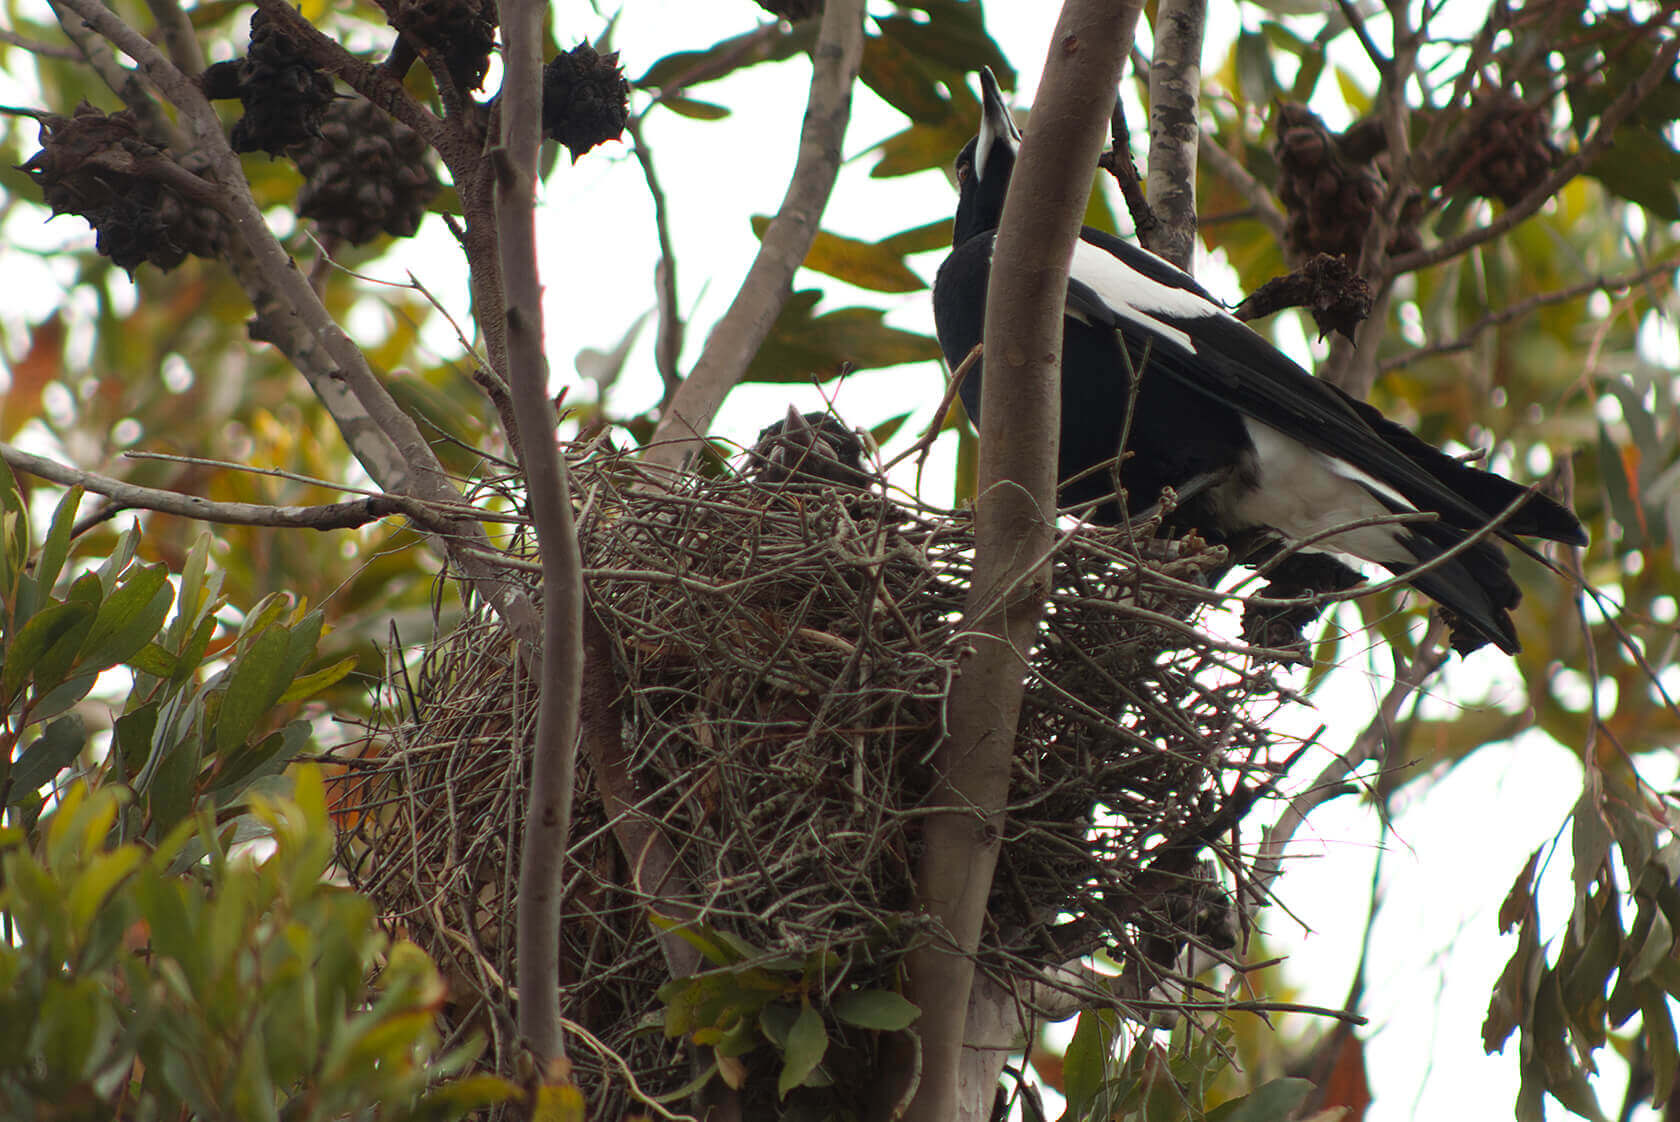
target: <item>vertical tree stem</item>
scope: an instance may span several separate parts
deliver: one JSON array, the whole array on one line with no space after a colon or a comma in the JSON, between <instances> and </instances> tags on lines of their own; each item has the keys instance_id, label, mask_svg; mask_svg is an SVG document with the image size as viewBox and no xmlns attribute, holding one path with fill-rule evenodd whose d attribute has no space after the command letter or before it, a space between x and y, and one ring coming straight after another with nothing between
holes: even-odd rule
<instances>
[{"instance_id":1,"label":"vertical tree stem","mask_svg":"<svg viewBox=\"0 0 1680 1122\"><path fill-rule=\"evenodd\" d=\"M519 1030L526 1045L542 1064L564 1054L559 1025L558 957L564 860L569 839L582 673L582 568L565 465L555 445L555 416L548 396L534 222L535 182L540 135L542 23L545 5L535 0L501 0L501 22L506 74L501 97L501 143L492 154L495 184L496 221L505 298L509 384L519 428L518 440L540 552L544 601L538 719L522 847L516 927Z\"/></svg>"},{"instance_id":2,"label":"vertical tree stem","mask_svg":"<svg viewBox=\"0 0 1680 1122\"><path fill-rule=\"evenodd\" d=\"M906 964L909 997L922 1009L916 1026L922 1047L922 1074L907 1116L918 1122L954 1122L990 1105L958 1096L958 1079L977 948L999 846L1026 665L1042 613L1055 527L1060 358L1068 270L1121 70L1141 6L1138 0L1066 0L1052 40L1035 111L1007 197L996 245L987 307L975 576L965 611L964 630L974 648L952 690L950 732L934 756L938 777L929 802L944 809L926 819L924 852L917 879L919 900L941 936L912 950Z\"/></svg>"}]
</instances>

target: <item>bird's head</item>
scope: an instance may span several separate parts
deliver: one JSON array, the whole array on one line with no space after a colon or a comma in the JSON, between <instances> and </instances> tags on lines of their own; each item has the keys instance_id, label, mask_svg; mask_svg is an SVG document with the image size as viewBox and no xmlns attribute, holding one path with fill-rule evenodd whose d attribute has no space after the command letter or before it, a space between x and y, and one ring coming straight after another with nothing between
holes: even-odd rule
<instances>
[{"instance_id":1,"label":"bird's head","mask_svg":"<svg viewBox=\"0 0 1680 1122\"><path fill-rule=\"evenodd\" d=\"M979 133L963 149L956 160L955 169L959 187L959 199L953 232L953 245L960 245L972 237L994 229L998 226L1010 177L1012 173L1021 137L995 78L989 68L983 68L980 74L982 105Z\"/></svg>"}]
</instances>

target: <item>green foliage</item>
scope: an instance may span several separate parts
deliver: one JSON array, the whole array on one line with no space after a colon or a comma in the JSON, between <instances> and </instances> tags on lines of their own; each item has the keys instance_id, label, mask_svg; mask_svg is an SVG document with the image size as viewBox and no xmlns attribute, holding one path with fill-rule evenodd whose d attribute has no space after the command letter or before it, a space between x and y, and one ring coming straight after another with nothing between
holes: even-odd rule
<instances>
[{"instance_id":1,"label":"green foliage","mask_svg":"<svg viewBox=\"0 0 1680 1122\"><path fill-rule=\"evenodd\" d=\"M1302 1079L1276 1079L1232 1098L1226 1087L1230 1083L1232 1030L1223 1024L1212 1031L1186 1025L1161 1039L1154 1029L1122 1031L1119 1019L1111 1010L1088 1010L1082 1013L1064 1056L1062 1091L1068 1102L1067 1119L1095 1122L1252 1122L1291 1117L1312 1090L1312 1084Z\"/></svg>"},{"instance_id":2,"label":"green foliage","mask_svg":"<svg viewBox=\"0 0 1680 1122\"><path fill-rule=\"evenodd\" d=\"M784 1099L797 1088L833 1087L842 1072L858 1070L864 1058L858 1053L864 1039L847 1029L869 1030L869 1034L900 1031L911 1026L919 1014L917 1007L893 991L837 988L846 964L833 951L817 951L805 956L769 954L731 932L698 922L683 923L655 914L649 918L660 929L677 935L699 952L711 968L667 982L658 992L664 1007L664 1033L669 1037L687 1037L712 1049L719 1075L732 1087L740 1087L754 1052L766 1046L779 1057L775 1062L777 1099Z\"/></svg>"},{"instance_id":3,"label":"green foliage","mask_svg":"<svg viewBox=\"0 0 1680 1122\"><path fill-rule=\"evenodd\" d=\"M142 561L139 527L123 532L107 557L86 558L69 537L81 491L66 492L38 546L16 483L0 462L0 666L0 804L6 812L0 843L0 1116L327 1120L376 1109L383 1118L445 1119L508 1097L508 1086L486 1078L438 1085L471 1062L473 1048L442 1053L432 1022L443 984L423 951L380 935L369 901L326 881L334 845L320 773L307 767L286 783L279 773L312 739L307 721L275 722L274 708L332 685L351 669L351 659L308 671L322 628L322 615L277 594L254 606L232 637L218 637L222 575L209 566L210 537L201 534L177 575ZM77 706L107 671L126 666L132 684L106 737L93 735ZM252 836L267 838L268 856L235 848Z\"/></svg>"},{"instance_id":4,"label":"green foliage","mask_svg":"<svg viewBox=\"0 0 1680 1122\"><path fill-rule=\"evenodd\" d=\"M254 796L252 808L273 841L266 858L236 852L201 807L155 846L115 840L128 792L119 786L69 785L30 845L20 830L7 830L0 848L0 911L10 936L0 946L0 1113L10 1117L83 1117L328 1120L372 1111L384 1119L443 1120L509 1097L508 1086L483 1079L429 1091L432 1083L464 1068L473 1049L442 1053L431 1016L444 991L436 969L418 947L380 935L367 900L325 881L333 844L321 778L315 769L303 769L291 799ZM176 871L187 860L195 876Z\"/></svg>"},{"instance_id":5,"label":"green foliage","mask_svg":"<svg viewBox=\"0 0 1680 1122\"><path fill-rule=\"evenodd\" d=\"M31 823L52 798L42 790L92 746L82 715L74 709L106 671L126 666L133 682L112 729L112 749L94 769L131 788L135 803L124 816L124 830L157 841L199 806L216 813L239 804L256 784L278 773L309 741L309 726L299 719L271 730L270 713L284 700L296 700L330 686L354 669L350 658L308 672L322 629L323 615L276 593L254 607L233 639L212 646L222 608L221 573L209 569L210 536L201 533L174 583L164 565L140 562L140 528L126 531L97 566L71 549L69 533L83 493L74 487L62 496L45 539L33 549L27 509L10 473L0 466L0 511L8 530L0 574L0 741L13 750L0 754L0 802Z\"/></svg>"}]
</instances>

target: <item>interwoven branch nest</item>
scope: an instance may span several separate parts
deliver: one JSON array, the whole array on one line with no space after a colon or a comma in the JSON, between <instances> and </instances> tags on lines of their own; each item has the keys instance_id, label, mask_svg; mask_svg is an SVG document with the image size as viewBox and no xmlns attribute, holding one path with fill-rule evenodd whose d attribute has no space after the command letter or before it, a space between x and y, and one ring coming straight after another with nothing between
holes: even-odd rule
<instances>
[{"instance_id":1,"label":"interwoven branch nest","mask_svg":"<svg viewBox=\"0 0 1680 1122\"><path fill-rule=\"evenodd\" d=\"M783 964L821 962L815 1004L857 989L893 988L898 955L927 928L916 916L912 890L933 753L946 726L948 694L968 649L960 625L972 567L970 520L865 491L692 478L679 488L647 487L630 461L597 453L572 464L592 616L563 948L563 1011L630 1066L645 1093L668 1092L693 1078L683 1048L658 1032L672 940L650 921L652 914L686 920ZM1265 715L1284 697L1263 657L1203 633L1192 620L1206 596L1200 576L1223 563L1222 550L1149 538L1150 526L1068 532L1055 554L1053 588L1022 711L1008 820L982 954L983 966L1006 985L1107 946L1148 985L1186 939L1206 940L1209 853L1227 866L1226 884L1246 875L1228 838L1270 771ZM536 701L506 629L486 609L471 615L389 684L382 726L344 778L345 866L400 930L429 950L451 977L450 1025L489 1033L492 1062L505 1062L514 1045L504 997L512 979L516 864ZM599 1118L628 1105L617 1065L582 1047L572 1055ZM536 588L529 566L511 576Z\"/></svg>"}]
</instances>

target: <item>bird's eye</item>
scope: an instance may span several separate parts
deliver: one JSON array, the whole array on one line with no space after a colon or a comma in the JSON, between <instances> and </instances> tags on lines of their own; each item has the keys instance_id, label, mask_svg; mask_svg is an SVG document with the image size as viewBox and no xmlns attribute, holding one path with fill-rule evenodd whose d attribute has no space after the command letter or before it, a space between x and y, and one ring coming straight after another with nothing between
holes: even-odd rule
<instances>
[{"instance_id":1,"label":"bird's eye","mask_svg":"<svg viewBox=\"0 0 1680 1122\"><path fill-rule=\"evenodd\" d=\"M955 168L955 175L959 187L965 183L972 171L972 165L968 160L957 161Z\"/></svg>"}]
</instances>

